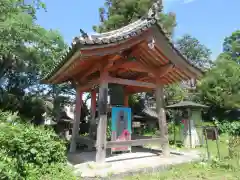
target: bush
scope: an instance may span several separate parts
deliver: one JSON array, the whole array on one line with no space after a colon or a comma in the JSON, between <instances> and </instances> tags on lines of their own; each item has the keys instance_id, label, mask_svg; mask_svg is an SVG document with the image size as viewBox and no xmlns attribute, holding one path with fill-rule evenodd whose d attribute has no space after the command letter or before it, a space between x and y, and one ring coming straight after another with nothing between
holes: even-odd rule
<instances>
[{"instance_id":1,"label":"bush","mask_svg":"<svg viewBox=\"0 0 240 180\"><path fill-rule=\"evenodd\" d=\"M231 158L235 157L239 158L240 144L240 122L238 121L233 122L223 121L222 123L216 122L216 124L218 128L220 133L226 133L230 135L229 140L229 155Z\"/></svg>"},{"instance_id":2,"label":"bush","mask_svg":"<svg viewBox=\"0 0 240 180\"><path fill-rule=\"evenodd\" d=\"M112 125L111 120L110 118L107 122L107 133L106 131L107 140L111 140L112 132Z\"/></svg>"},{"instance_id":3,"label":"bush","mask_svg":"<svg viewBox=\"0 0 240 180\"><path fill-rule=\"evenodd\" d=\"M175 133L179 133L180 132L180 128L179 125L174 124L174 122L170 122L169 124L168 122L168 133L170 134L174 134L174 132L175 130Z\"/></svg>"},{"instance_id":4,"label":"bush","mask_svg":"<svg viewBox=\"0 0 240 180\"><path fill-rule=\"evenodd\" d=\"M220 123L218 122L216 122L216 124L219 130L219 133L227 133L232 136L240 136L240 122L238 121L231 122L225 121L224 121Z\"/></svg>"},{"instance_id":5,"label":"bush","mask_svg":"<svg viewBox=\"0 0 240 180\"><path fill-rule=\"evenodd\" d=\"M157 128L153 128L145 127L147 128L143 128L141 134L145 136L151 136L160 135L160 131L157 131Z\"/></svg>"},{"instance_id":6,"label":"bush","mask_svg":"<svg viewBox=\"0 0 240 180\"><path fill-rule=\"evenodd\" d=\"M17 163L17 159L13 157L9 156L8 155L6 151L7 150L1 149L0 150L0 179L19 179L21 178L19 174L18 175Z\"/></svg>"},{"instance_id":7,"label":"bush","mask_svg":"<svg viewBox=\"0 0 240 180\"><path fill-rule=\"evenodd\" d=\"M73 175L72 170L71 168L66 166L66 164L60 163L54 163L56 164L46 165L44 166L41 171L37 172L33 170L31 174L32 175L27 178L29 180L37 180L35 179L42 180L76 180L76 177Z\"/></svg>"},{"instance_id":8,"label":"bush","mask_svg":"<svg viewBox=\"0 0 240 180\"><path fill-rule=\"evenodd\" d=\"M55 179L56 173L60 177L69 171L65 168L67 167L66 160L66 149L65 142L60 139L53 131L39 126L37 127L30 124L25 124L21 122L19 117L16 116L16 114L13 115L9 113L8 114L0 112L0 144L1 148L0 155L0 179ZM71 177L67 177L64 179L71 179ZM44 176L46 178L40 178Z\"/></svg>"}]
</instances>

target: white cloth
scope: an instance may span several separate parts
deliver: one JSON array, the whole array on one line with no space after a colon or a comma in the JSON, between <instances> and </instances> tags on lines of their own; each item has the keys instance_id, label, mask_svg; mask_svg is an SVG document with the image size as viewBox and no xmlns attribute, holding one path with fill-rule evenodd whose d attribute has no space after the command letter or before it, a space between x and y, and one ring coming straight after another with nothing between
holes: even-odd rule
<instances>
[{"instance_id":1,"label":"white cloth","mask_svg":"<svg viewBox=\"0 0 240 180\"><path fill-rule=\"evenodd\" d=\"M184 132L183 135L184 139L183 142L185 147L195 148L195 147L200 145L199 137L197 131L195 127L193 119L192 121L191 119L189 124L189 120L186 120L186 124L184 128ZM189 130L190 127L190 132ZM191 135L191 137L189 136ZM191 144L190 142L191 140ZM191 131L191 134L190 133Z\"/></svg>"}]
</instances>

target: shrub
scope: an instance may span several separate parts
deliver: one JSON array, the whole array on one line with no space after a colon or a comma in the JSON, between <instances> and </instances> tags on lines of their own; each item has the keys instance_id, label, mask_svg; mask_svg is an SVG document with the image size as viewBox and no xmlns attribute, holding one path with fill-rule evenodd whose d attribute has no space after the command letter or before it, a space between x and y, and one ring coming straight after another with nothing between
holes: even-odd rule
<instances>
[{"instance_id":1,"label":"shrub","mask_svg":"<svg viewBox=\"0 0 240 180\"><path fill-rule=\"evenodd\" d=\"M16 116L16 114L4 113L0 112L0 130L0 150L0 179L53 179L53 174L57 172L59 173L59 177L70 171L64 169L67 167L66 160L66 149L65 142L60 139L54 132L53 130L47 129L42 126L34 126L30 124L26 124L21 122L19 117ZM43 176L46 178L39 178ZM48 170L51 169L51 172Z\"/></svg>"},{"instance_id":2,"label":"shrub","mask_svg":"<svg viewBox=\"0 0 240 180\"><path fill-rule=\"evenodd\" d=\"M217 120L215 123L217 126L219 130L219 133L227 133L232 136L240 136L240 122L238 121L231 122L225 121L224 121L220 123Z\"/></svg>"},{"instance_id":3,"label":"shrub","mask_svg":"<svg viewBox=\"0 0 240 180\"><path fill-rule=\"evenodd\" d=\"M19 179L21 178L19 174L18 175L17 163L17 159L13 157L9 156L8 155L6 151L7 150L1 149L0 150L0 179Z\"/></svg>"},{"instance_id":4,"label":"shrub","mask_svg":"<svg viewBox=\"0 0 240 180\"><path fill-rule=\"evenodd\" d=\"M177 133L181 130L179 130L179 126L175 124L173 123L175 122L171 122L169 123L168 124L168 133L170 134L174 134L174 132L174 130L176 134Z\"/></svg>"},{"instance_id":5,"label":"shrub","mask_svg":"<svg viewBox=\"0 0 240 180\"><path fill-rule=\"evenodd\" d=\"M107 140L111 140L112 132L112 125L111 120L110 118L107 122L107 131L106 132Z\"/></svg>"},{"instance_id":6,"label":"shrub","mask_svg":"<svg viewBox=\"0 0 240 180\"><path fill-rule=\"evenodd\" d=\"M55 164L45 165L44 165L42 169L39 171L35 171L33 168L32 172L30 168L29 172L31 172L31 175L32 176L28 176L28 180L63 180L76 180L76 177L73 175L72 170L71 168L66 166L66 164L60 163L53 163Z\"/></svg>"},{"instance_id":7,"label":"shrub","mask_svg":"<svg viewBox=\"0 0 240 180\"><path fill-rule=\"evenodd\" d=\"M229 142L229 156L231 157L235 157L239 158L240 144L240 122L238 121L231 122L225 121L221 122L223 123L216 122L216 124L218 128L220 133L226 133L230 135Z\"/></svg>"},{"instance_id":8,"label":"shrub","mask_svg":"<svg viewBox=\"0 0 240 180\"><path fill-rule=\"evenodd\" d=\"M141 134L147 136L151 136L160 135L160 131L157 131L157 128L153 128L145 127L147 128L143 128Z\"/></svg>"}]
</instances>

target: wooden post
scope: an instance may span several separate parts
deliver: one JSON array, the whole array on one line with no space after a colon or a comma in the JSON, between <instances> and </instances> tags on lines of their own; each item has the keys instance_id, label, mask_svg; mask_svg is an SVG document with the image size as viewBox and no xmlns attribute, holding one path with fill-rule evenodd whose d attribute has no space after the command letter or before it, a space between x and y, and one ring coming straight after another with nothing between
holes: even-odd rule
<instances>
[{"instance_id":1,"label":"wooden post","mask_svg":"<svg viewBox=\"0 0 240 180\"><path fill-rule=\"evenodd\" d=\"M168 139L168 129L166 120L166 116L164 106L164 101L163 86L159 84L158 83L156 90L156 110L157 110L159 126L161 138L163 138L165 142L164 142L161 144L164 157L165 156L169 156L170 153Z\"/></svg>"},{"instance_id":2,"label":"wooden post","mask_svg":"<svg viewBox=\"0 0 240 180\"><path fill-rule=\"evenodd\" d=\"M70 148L70 152L75 152L76 150L76 139L79 135L79 129L81 113L82 101L82 92L79 92L78 88L76 91L76 97L75 114L75 121L73 125L71 141Z\"/></svg>"},{"instance_id":3,"label":"wooden post","mask_svg":"<svg viewBox=\"0 0 240 180\"><path fill-rule=\"evenodd\" d=\"M129 105L128 101L129 99L128 93L127 95L125 91L124 93L124 106L126 107L130 106Z\"/></svg>"},{"instance_id":4,"label":"wooden post","mask_svg":"<svg viewBox=\"0 0 240 180\"><path fill-rule=\"evenodd\" d=\"M204 126L203 132L204 131L205 138L207 153L208 159L210 162L211 157L209 149L208 142L207 131L205 127Z\"/></svg>"},{"instance_id":5,"label":"wooden post","mask_svg":"<svg viewBox=\"0 0 240 180\"><path fill-rule=\"evenodd\" d=\"M96 125L96 121L95 117L96 111L96 90L92 90L94 91L91 91L91 118L90 123L89 134L90 138L94 139L94 138L96 134L96 128L95 130Z\"/></svg>"},{"instance_id":6,"label":"wooden post","mask_svg":"<svg viewBox=\"0 0 240 180\"><path fill-rule=\"evenodd\" d=\"M190 148L193 148L192 141L192 127L191 122L192 124L191 120L192 121L191 117L191 113L190 109L187 109L188 117L188 129L189 133L188 131L189 135L189 142Z\"/></svg>"},{"instance_id":7,"label":"wooden post","mask_svg":"<svg viewBox=\"0 0 240 180\"><path fill-rule=\"evenodd\" d=\"M99 100L98 104L99 116L100 117L99 120L97 130L97 134L96 151L97 149L96 156L96 162L100 164L103 163L105 163L106 153L106 149L107 139L106 135L107 125L107 106L108 88L108 83L104 82L101 82L99 89Z\"/></svg>"},{"instance_id":8,"label":"wooden post","mask_svg":"<svg viewBox=\"0 0 240 180\"><path fill-rule=\"evenodd\" d=\"M219 160L221 158L220 155L219 146L218 139L219 137L218 132L216 127L214 127L214 131L216 138L216 143L218 154Z\"/></svg>"}]
</instances>

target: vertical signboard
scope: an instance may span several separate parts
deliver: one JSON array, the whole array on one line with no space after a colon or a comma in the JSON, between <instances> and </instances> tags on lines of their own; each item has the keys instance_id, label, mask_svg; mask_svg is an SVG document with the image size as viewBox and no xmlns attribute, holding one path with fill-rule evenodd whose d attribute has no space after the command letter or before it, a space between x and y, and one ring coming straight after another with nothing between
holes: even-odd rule
<instances>
[{"instance_id":1,"label":"vertical signboard","mask_svg":"<svg viewBox=\"0 0 240 180\"><path fill-rule=\"evenodd\" d=\"M123 107L113 107L112 110L112 126L111 131L112 129L112 135L111 140L114 141L124 141L131 140L131 108ZM131 149L131 147L114 147L116 148L112 148L112 152L121 151L130 151Z\"/></svg>"}]
</instances>

